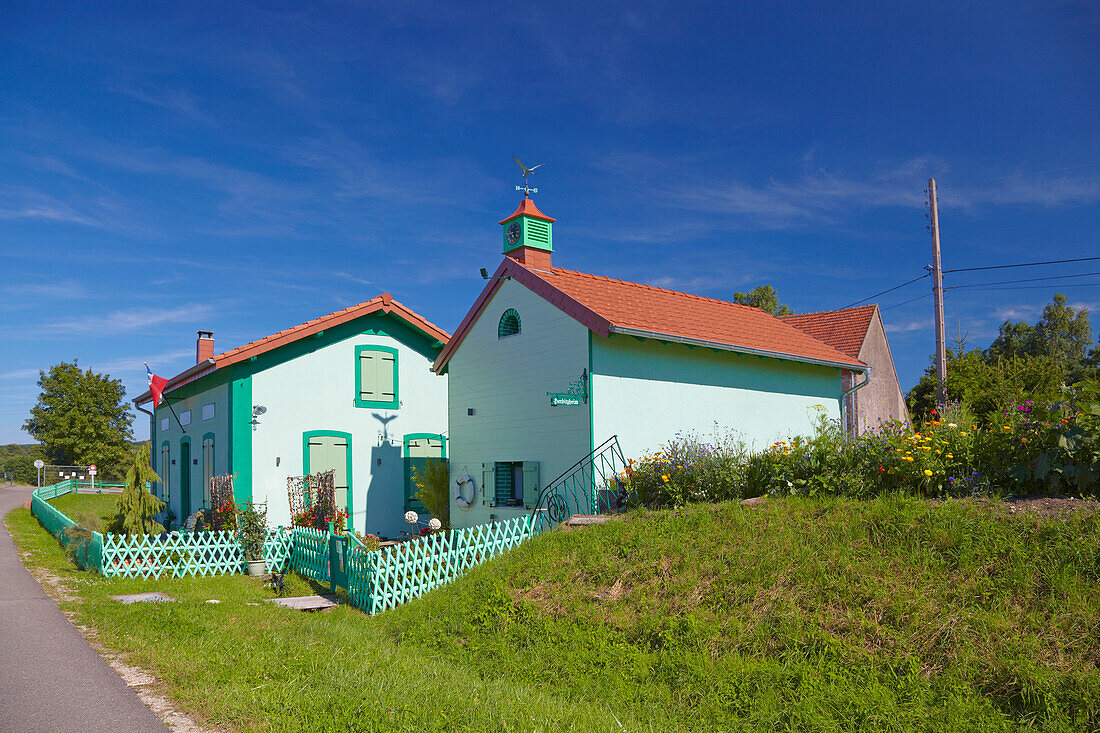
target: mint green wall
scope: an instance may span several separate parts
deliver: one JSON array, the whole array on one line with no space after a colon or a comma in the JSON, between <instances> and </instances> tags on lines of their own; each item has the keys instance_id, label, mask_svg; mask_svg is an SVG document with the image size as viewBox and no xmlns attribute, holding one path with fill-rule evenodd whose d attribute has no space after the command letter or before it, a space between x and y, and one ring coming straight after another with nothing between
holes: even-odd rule
<instances>
[{"instance_id":1,"label":"mint green wall","mask_svg":"<svg viewBox=\"0 0 1100 733\"><path fill-rule=\"evenodd\" d=\"M716 426L733 429L755 448L761 448L790 435L811 433L818 412L813 406L822 405L831 419L838 419L841 382L839 369L673 344L621 335L604 338L592 335L592 399L594 440L596 444L617 433L625 456L637 458L645 451L653 451L680 431L694 431L705 436L712 435Z\"/></svg>"},{"instance_id":2,"label":"mint green wall","mask_svg":"<svg viewBox=\"0 0 1100 733\"><path fill-rule=\"evenodd\" d=\"M546 392L565 392L588 366L588 329L525 287L509 279L501 285L448 363L449 417L448 449L452 480L465 473L473 477L477 492L472 506L463 510L452 495L451 523L460 528L489 522L491 515L506 520L529 511L521 507L489 507L493 487L484 492L482 464L498 461L539 461L542 486L591 451L588 407L551 407ZM523 326L520 334L498 339L498 321L508 308L517 309Z\"/></svg>"},{"instance_id":3,"label":"mint green wall","mask_svg":"<svg viewBox=\"0 0 1100 733\"><path fill-rule=\"evenodd\" d=\"M350 524L355 530L392 538L408 527L404 522L404 475L403 436L409 433L447 434L447 377L434 375L429 368L437 352L427 340L390 316L376 316L355 321L352 328L299 342L290 359L258 361L251 383L251 403L266 407L251 435L251 483L254 500L267 503L269 525L290 524L286 478L303 474L303 434L308 431L349 434L352 438ZM356 407L356 346L380 345L397 350L399 378L398 408Z\"/></svg>"},{"instance_id":4,"label":"mint green wall","mask_svg":"<svg viewBox=\"0 0 1100 733\"><path fill-rule=\"evenodd\" d=\"M191 464L185 468L190 471L189 484L191 488L192 504L197 509L203 495L202 436L209 432L215 435L214 473L224 473L230 470L230 436L229 432L230 406L230 386L225 380L211 380L204 386L192 383L170 393L169 398L177 416L184 411L191 411L191 423L184 427L191 440L192 458L198 459L198 465ZM171 483L172 488L171 507L176 516L176 522L181 524L185 517L180 501L181 472L184 468L180 463L180 442L184 434L166 405L163 401L155 413L153 437L153 467L161 476L164 469L160 464L160 447L165 440L169 441L175 465L167 468L173 472ZM215 403L215 416L209 420L202 420L202 406L209 403ZM166 417L168 422L168 430L162 430L162 421ZM158 495L162 496L161 489L158 485Z\"/></svg>"}]
</instances>

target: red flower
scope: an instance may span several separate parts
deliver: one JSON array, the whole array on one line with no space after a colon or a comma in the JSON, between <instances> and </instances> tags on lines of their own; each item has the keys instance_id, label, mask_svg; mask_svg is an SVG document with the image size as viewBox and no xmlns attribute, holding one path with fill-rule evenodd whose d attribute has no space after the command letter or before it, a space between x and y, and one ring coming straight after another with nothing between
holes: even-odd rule
<instances>
[{"instance_id":1,"label":"red flower","mask_svg":"<svg viewBox=\"0 0 1100 733\"><path fill-rule=\"evenodd\" d=\"M885 471L886 469L882 466L881 466L877 469L881 472Z\"/></svg>"},{"instance_id":2,"label":"red flower","mask_svg":"<svg viewBox=\"0 0 1100 733\"><path fill-rule=\"evenodd\" d=\"M932 408L931 413L932 415L936 415L938 414L937 410L933 409Z\"/></svg>"}]
</instances>

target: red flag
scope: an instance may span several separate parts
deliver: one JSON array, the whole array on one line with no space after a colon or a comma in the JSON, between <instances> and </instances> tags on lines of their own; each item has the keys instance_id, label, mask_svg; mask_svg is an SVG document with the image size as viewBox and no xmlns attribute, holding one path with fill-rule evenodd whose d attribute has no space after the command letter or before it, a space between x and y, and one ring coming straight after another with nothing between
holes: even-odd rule
<instances>
[{"instance_id":1,"label":"red flag","mask_svg":"<svg viewBox=\"0 0 1100 733\"><path fill-rule=\"evenodd\" d=\"M153 374L146 363L146 367L148 376L148 387L153 400L154 408L158 407L162 399L163 390L167 383L166 379Z\"/></svg>"}]
</instances>

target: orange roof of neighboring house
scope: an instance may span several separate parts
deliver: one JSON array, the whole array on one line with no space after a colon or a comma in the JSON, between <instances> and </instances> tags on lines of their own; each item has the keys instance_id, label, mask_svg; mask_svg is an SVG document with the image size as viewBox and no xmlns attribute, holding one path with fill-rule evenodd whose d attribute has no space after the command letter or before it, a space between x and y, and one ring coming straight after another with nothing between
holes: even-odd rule
<instances>
[{"instance_id":1,"label":"orange roof of neighboring house","mask_svg":"<svg viewBox=\"0 0 1100 733\"><path fill-rule=\"evenodd\" d=\"M519 216L525 215L544 220L552 223L557 220L544 214L539 210L531 199L525 197L521 202L516 211L498 223L502 225Z\"/></svg>"},{"instance_id":2,"label":"orange roof of neighboring house","mask_svg":"<svg viewBox=\"0 0 1100 733\"><path fill-rule=\"evenodd\" d=\"M790 324L852 357L857 359L877 306L872 304L852 308L791 315L781 317L783 321Z\"/></svg>"},{"instance_id":3,"label":"orange roof of neighboring house","mask_svg":"<svg viewBox=\"0 0 1100 733\"><path fill-rule=\"evenodd\" d=\"M603 337L615 331L660 339L664 338L787 359L851 367L863 372L866 364L760 309L686 293L554 267L547 270L530 268L506 257L494 276L500 278L511 277ZM436 361L434 368L438 371L444 367L502 280L490 281Z\"/></svg>"},{"instance_id":4,"label":"orange roof of neighboring house","mask_svg":"<svg viewBox=\"0 0 1100 733\"><path fill-rule=\"evenodd\" d=\"M378 312L394 315L426 335L446 344L451 337L448 333L397 301L388 293L384 293L370 300L326 315L248 343L216 355L209 361L194 366L169 379L165 389L165 393L173 389L212 373L217 370L243 361L363 316ZM150 401L152 395L147 391L133 401L138 404Z\"/></svg>"}]
</instances>

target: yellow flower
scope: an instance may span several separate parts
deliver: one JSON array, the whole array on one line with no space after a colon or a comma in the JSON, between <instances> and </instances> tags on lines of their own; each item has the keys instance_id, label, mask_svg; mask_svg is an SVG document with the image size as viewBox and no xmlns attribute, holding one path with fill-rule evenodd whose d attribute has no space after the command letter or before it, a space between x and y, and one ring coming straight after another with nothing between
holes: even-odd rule
<instances>
[{"instance_id":1,"label":"yellow flower","mask_svg":"<svg viewBox=\"0 0 1100 733\"><path fill-rule=\"evenodd\" d=\"M942 455L942 450L937 450L934 452L938 455Z\"/></svg>"},{"instance_id":2,"label":"yellow flower","mask_svg":"<svg viewBox=\"0 0 1100 733\"><path fill-rule=\"evenodd\" d=\"M911 456L908 455L903 457L903 460L905 460L909 462L913 462L914 460L915 459Z\"/></svg>"},{"instance_id":3,"label":"yellow flower","mask_svg":"<svg viewBox=\"0 0 1100 733\"><path fill-rule=\"evenodd\" d=\"M668 475L663 474L661 477L664 482L667 483L668 483L669 479Z\"/></svg>"},{"instance_id":4,"label":"yellow flower","mask_svg":"<svg viewBox=\"0 0 1100 733\"><path fill-rule=\"evenodd\" d=\"M949 423L947 427L954 428L958 426L954 423Z\"/></svg>"},{"instance_id":5,"label":"yellow flower","mask_svg":"<svg viewBox=\"0 0 1100 733\"><path fill-rule=\"evenodd\" d=\"M1003 426L1003 430L1006 431L1011 431L1011 427L1006 425L1007 426Z\"/></svg>"},{"instance_id":6,"label":"yellow flower","mask_svg":"<svg viewBox=\"0 0 1100 733\"><path fill-rule=\"evenodd\" d=\"M925 474L923 475L929 476L929 477L933 475L933 472L931 470L925 469L923 473Z\"/></svg>"},{"instance_id":7,"label":"yellow flower","mask_svg":"<svg viewBox=\"0 0 1100 733\"><path fill-rule=\"evenodd\" d=\"M960 432L959 435L965 437L967 434L967 432Z\"/></svg>"},{"instance_id":8,"label":"yellow flower","mask_svg":"<svg viewBox=\"0 0 1100 733\"><path fill-rule=\"evenodd\" d=\"M949 459L953 458L953 454L949 453L944 456Z\"/></svg>"}]
</instances>

